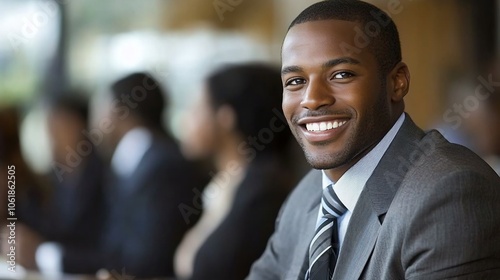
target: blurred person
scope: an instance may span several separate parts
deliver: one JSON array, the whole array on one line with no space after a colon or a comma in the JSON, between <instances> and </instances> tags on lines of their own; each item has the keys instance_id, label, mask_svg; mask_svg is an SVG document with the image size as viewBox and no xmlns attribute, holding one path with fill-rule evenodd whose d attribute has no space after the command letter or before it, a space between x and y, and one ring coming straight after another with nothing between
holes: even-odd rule
<instances>
[{"instance_id":1,"label":"blurred person","mask_svg":"<svg viewBox=\"0 0 500 280\"><path fill-rule=\"evenodd\" d=\"M73 247L57 248L50 246L40 248L37 252L37 259L45 260L44 265L41 269L46 275L56 275L67 269L66 264L74 264L72 272L91 274L103 269L120 274L124 272L137 278L166 277L173 276L173 254L182 237L190 226L184 219L178 207L182 204L188 205L192 204L194 195L193 190L203 186L207 182L194 164L185 160L174 140L162 126L162 117L165 109L168 104L163 91L157 81L147 73L133 73L111 84L109 95L112 100L107 108L107 114L97 121L97 126L83 132L88 141L95 144L101 154L112 155L109 168L107 168L103 185L103 198L104 208L99 214L99 220L104 222L97 246L90 246L85 250ZM61 142L68 143L67 134L61 136Z\"/></svg>"},{"instance_id":2,"label":"blurred person","mask_svg":"<svg viewBox=\"0 0 500 280\"><path fill-rule=\"evenodd\" d=\"M251 265L262 253L274 227L274 221L281 205L294 183L294 176L283 155L291 136L282 117L281 106L281 88L279 70L261 63L226 66L211 74L205 81L201 94L186 118L183 126L185 134L182 143L183 150L188 157L209 159L217 172L212 173L212 180L200 197L203 201L204 211L199 222L185 237L176 253L175 268L178 277L184 279L243 279L248 273Z\"/></svg>"},{"instance_id":3,"label":"blurred person","mask_svg":"<svg viewBox=\"0 0 500 280\"><path fill-rule=\"evenodd\" d=\"M61 270L66 273L93 273L93 270L85 267L85 263L78 258L79 252L89 247L94 248L98 246L103 223L103 196L104 164L97 154L96 149L86 135L89 128L88 102L83 98L84 94L76 90L63 93L50 101L48 119L49 134L52 142L52 169L48 177L51 187L50 198L43 212L43 223L40 233L48 242L54 242L52 246L59 246L62 251L62 257ZM51 263L50 255L44 254L49 243L44 243L39 249L37 261L42 269Z\"/></svg>"},{"instance_id":4,"label":"blurred person","mask_svg":"<svg viewBox=\"0 0 500 280\"><path fill-rule=\"evenodd\" d=\"M478 100L476 110L469 112L470 116L465 119L465 130L473 142L474 148L494 169L500 175L500 85L500 61L496 61L488 72L482 77L493 81L490 86L481 88L482 94L487 97L484 101ZM477 93L471 92L470 95L477 95Z\"/></svg>"},{"instance_id":5,"label":"blurred person","mask_svg":"<svg viewBox=\"0 0 500 280\"><path fill-rule=\"evenodd\" d=\"M109 109L109 119L102 119L107 124L102 128L106 143L112 151L111 166L111 175L106 186L107 215L105 232L102 241L105 269L121 272L124 268L126 273L139 278L154 277L170 277L174 275L173 266L173 258L175 250L185 233L192 225L185 221L179 209L180 205L192 205L196 190L200 191L206 182L206 178L193 163L186 161L176 143L168 131L163 128L162 118L169 101L157 80L145 73L134 73L115 82L111 87L111 95L113 100Z\"/></svg>"},{"instance_id":6,"label":"blurred person","mask_svg":"<svg viewBox=\"0 0 500 280\"><path fill-rule=\"evenodd\" d=\"M463 146L449 143L437 130L425 132L415 125L405 110L405 97L410 87L410 72L402 57L398 31L390 16L372 4L356 0L329 0L316 3L303 10L290 24L282 46L282 58L283 110L290 128L313 170L295 188L280 212L275 231L268 244L265 252L252 268L249 280L305 279L309 280L328 279L500 279L500 178L481 158Z\"/></svg>"}]
</instances>

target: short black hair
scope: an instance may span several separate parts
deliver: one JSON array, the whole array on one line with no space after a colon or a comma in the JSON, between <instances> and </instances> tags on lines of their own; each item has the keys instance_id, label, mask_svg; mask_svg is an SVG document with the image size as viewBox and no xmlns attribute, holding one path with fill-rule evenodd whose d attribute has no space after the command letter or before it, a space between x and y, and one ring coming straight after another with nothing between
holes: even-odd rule
<instances>
[{"instance_id":1,"label":"short black hair","mask_svg":"<svg viewBox=\"0 0 500 280\"><path fill-rule=\"evenodd\" d=\"M134 73L120 79L110 86L113 97L119 100L123 100L124 98L131 99L138 106L129 108L132 115L140 119L147 126L154 128L162 128L162 118L164 110L168 106L167 102L168 100L166 95L160 86L159 82L148 73L138 72L139 73Z\"/></svg>"},{"instance_id":2,"label":"short black hair","mask_svg":"<svg viewBox=\"0 0 500 280\"><path fill-rule=\"evenodd\" d=\"M278 67L274 67L263 63L254 62L252 63L227 65L213 72L206 80L208 95L213 108L216 109L226 104L235 111L237 120L236 129L241 133L245 140L249 137L258 137L263 130L270 127L270 125L281 126L280 122L282 114L281 104L282 100L282 87L280 71ZM272 142L267 145L272 149L279 148L286 144L291 137L290 129L284 129L275 133ZM276 124L271 124L272 118L278 118ZM282 125L288 125L283 120Z\"/></svg>"},{"instance_id":3,"label":"short black hair","mask_svg":"<svg viewBox=\"0 0 500 280\"><path fill-rule=\"evenodd\" d=\"M399 34L396 26L392 19L385 12L373 5L359 0L326 0L314 4L308 7L296 17L290 25L289 30L294 26L301 23L324 20L342 20L346 21L357 22L361 24L364 33L366 28L370 29L369 23L374 24L378 24L381 32L372 37L368 46L378 62L380 68L385 75L398 63L401 62L402 58Z\"/></svg>"}]
</instances>

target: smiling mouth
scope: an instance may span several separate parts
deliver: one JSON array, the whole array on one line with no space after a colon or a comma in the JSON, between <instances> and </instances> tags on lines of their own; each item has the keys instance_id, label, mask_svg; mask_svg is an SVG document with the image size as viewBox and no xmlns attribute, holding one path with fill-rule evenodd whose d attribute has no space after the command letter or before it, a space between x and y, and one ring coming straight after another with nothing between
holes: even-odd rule
<instances>
[{"instance_id":1,"label":"smiling mouth","mask_svg":"<svg viewBox=\"0 0 500 280\"><path fill-rule=\"evenodd\" d=\"M321 132L334 129L341 127L348 122L346 121L348 120L340 121L336 120L334 121L330 121L316 122L306 123L305 126L306 130L310 132Z\"/></svg>"}]
</instances>

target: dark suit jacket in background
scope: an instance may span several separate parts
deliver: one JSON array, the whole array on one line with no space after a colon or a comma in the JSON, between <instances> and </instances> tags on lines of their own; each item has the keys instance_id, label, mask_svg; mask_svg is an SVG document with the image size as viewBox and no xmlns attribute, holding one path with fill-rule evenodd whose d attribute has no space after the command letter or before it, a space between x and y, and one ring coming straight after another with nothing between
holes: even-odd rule
<instances>
[{"instance_id":1,"label":"dark suit jacket in background","mask_svg":"<svg viewBox=\"0 0 500 280\"><path fill-rule=\"evenodd\" d=\"M127 274L140 278L153 277L169 277L174 275L173 268L173 256L176 248L184 234L193 223L187 225L179 209L179 204L193 205L194 188L202 188L207 182L208 176L203 176L195 166L184 159L175 143L162 137L154 137L152 145L147 151L135 171L126 178L112 177L106 191L108 214L101 250L101 264L111 271L115 270L120 274L124 268Z\"/></svg>"},{"instance_id":2,"label":"dark suit jacket in background","mask_svg":"<svg viewBox=\"0 0 500 280\"><path fill-rule=\"evenodd\" d=\"M19 220L26 224L44 239L44 241L55 242L60 245L63 251L62 269L66 273L92 273L96 270L88 267L87 263L80 258L81 255L86 255L89 248L97 248L102 230L103 221L102 217L103 207L103 189L104 165L96 153L91 152L73 169L61 174L59 179L54 170L43 178L52 189L43 191L37 183L33 185L37 187L26 188L28 192L21 192L18 206Z\"/></svg>"},{"instance_id":3,"label":"dark suit jacket in background","mask_svg":"<svg viewBox=\"0 0 500 280\"><path fill-rule=\"evenodd\" d=\"M228 279L232 280L243 279L248 275L251 265L264 251L267 241L274 230L274 222L281 205L295 184L294 176L273 156L261 155L252 161L243 180L237 189L232 206L228 215L200 248L195 258L193 271L192 280L219 280Z\"/></svg>"},{"instance_id":4,"label":"dark suit jacket in background","mask_svg":"<svg viewBox=\"0 0 500 280\"><path fill-rule=\"evenodd\" d=\"M80 173L73 177L69 174L63 174L61 182L54 173L52 177L52 181L54 188L48 205L48 210L46 215L43 219L44 223L42 231L42 235L49 241L53 241L59 243L62 247L64 252L73 252L71 254L78 254L82 251L86 251L89 247L94 248L98 246L104 222L102 218L104 209L103 192L103 183L105 171L105 167L103 163L96 153L92 152L82 163ZM63 270L67 273L88 273L93 272L86 269L85 265L78 262L66 261L66 255L63 255Z\"/></svg>"},{"instance_id":5,"label":"dark suit jacket in background","mask_svg":"<svg viewBox=\"0 0 500 280\"><path fill-rule=\"evenodd\" d=\"M411 279L500 279L500 179L488 165L476 155L462 146L451 144L435 131L423 133L406 114L406 119L397 135L364 187L350 220L334 274L333 279L345 280L354 279L386 280ZM305 177L295 190L285 205L277 222L277 229L270 240L264 255L253 265L249 280L288 279L303 279L308 266L308 246L314 234L322 190L321 171L313 170Z\"/></svg>"}]
</instances>

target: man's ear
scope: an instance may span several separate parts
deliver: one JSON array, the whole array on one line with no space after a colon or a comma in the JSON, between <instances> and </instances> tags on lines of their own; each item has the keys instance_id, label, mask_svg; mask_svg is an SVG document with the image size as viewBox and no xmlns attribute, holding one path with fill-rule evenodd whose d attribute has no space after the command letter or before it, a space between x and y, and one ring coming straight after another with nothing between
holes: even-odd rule
<instances>
[{"instance_id":1,"label":"man's ear","mask_svg":"<svg viewBox=\"0 0 500 280\"><path fill-rule=\"evenodd\" d=\"M399 62L393 69L389 75L390 83L387 85L393 88L389 88L391 95L391 101L396 103L401 102L408 92L410 84L410 74L409 70L407 66L404 62Z\"/></svg>"},{"instance_id":2,"label":"man's ear","mask_svg":"<svg viewBox=\"0 0 500 280\"><path fill-rule=\"evenodd\" d=\"M231 131L235 129L236 125L236 114L234 110L234 109L227 105L223 105L217 109L216 114L216 120L220 127L224 129L226 131Z\"/></svg>"}]
</instances>

